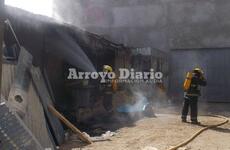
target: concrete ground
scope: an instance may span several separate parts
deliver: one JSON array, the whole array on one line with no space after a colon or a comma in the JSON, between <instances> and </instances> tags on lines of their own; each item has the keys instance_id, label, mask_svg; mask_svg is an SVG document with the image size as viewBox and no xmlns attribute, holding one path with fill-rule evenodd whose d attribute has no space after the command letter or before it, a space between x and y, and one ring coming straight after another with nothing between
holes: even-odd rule
<instances>
[{"instance_id":1,"label":"concrete ground","mask_svg":"<svg viewBox=\"0 0 230 150\"><path fill-rule=\"evenodd\" d=\"M72 150L70 149L75 148L74 150L80 149L87 150L154 150L153 147L159 150L165 150L182 142L190 137L195 133L202 128L202 126L194 125L187 123L183 123L180 121L180 117L179 113L174 113L179 111L179 107L168 107L167 109L163 110L158 114L156 118L142 118L130 124L125 125L125 122L122 127L119 123L114 123L110 126L121 126L116 130L111 130L117 133L115 136L111 137L110 141L97 142L90 145L84 145L80 144L74 140L70 140L65 144L61 148L61 150ZM230 150L230 123L217 128L208 130L204 132L190 143L182 148L185 150ZM199 116L199 119L203 125L209 125L218 123L223 121L223 119L206 116ZM218 108L223 108L223 106L212 105L214 106L209 107L205 107L205 113L202 105L200 108L200 114L210 113L208 109L213 110L211 107ZM220 114L230 115L229 114L230 109L221 109L224 111L219 111ZM159 109L156 111L159 112Z\"/></svg>"}]
</instances>

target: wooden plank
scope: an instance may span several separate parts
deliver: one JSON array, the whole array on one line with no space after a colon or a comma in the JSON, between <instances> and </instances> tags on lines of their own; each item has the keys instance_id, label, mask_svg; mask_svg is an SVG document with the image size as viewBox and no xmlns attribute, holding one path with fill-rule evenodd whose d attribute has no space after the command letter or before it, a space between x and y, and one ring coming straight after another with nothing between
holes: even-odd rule
<instances>
[{"instance_id":1,"label":"wooden plank","mask_svg":"<svg viewBox=\"0 0 230 150\"><path fill-rule=\"evenodd\" d=\"M38 96L32 83L30 78L29 69L32 63L32 56L24 49L22 49L20 53L19 59L17 65L13 64L4 64L3 67L3 77L2 75L3 80L2 84L3 86L2 91L3 97L8 98L10 94L12 98L16 94L23 94L24 99L27 101L26 104L26 110L24 115L22 119L26 125L31 131L33 134L38 140L41 145L46 148L50 148L54 149L55 148L55 144L52 138L53 137L49 135L49 129L46 122L43 108L39 100L39 96Z\"/></svg>"},{"instance_id":2,"label":"wooden plank","mask_svg":"<svg viewBox=\"0 0 230 150\"><path fill-rule=\"evenodd\" d=\"M49 91L52 102L55 103L55 99L54 95L50 82L46 69L44 67L43 72L43 73L46 85L47 85L48 91Z\"/></svg>"},{"instance_id":3,"label":"wooden plank","mask_svg":"<svg viewBox=\"0 0 230 150\"><path fill-rule=\"evenodd\" d=\"M26 50L22 47L20 50L20 52L17 66L16 67L16 72L14 78L13 85L12 83L11 89L9 94L9 98L8 98L11 109L16 112L22 117L25 115L27 107L27 99L26 97L30 81L30 77L29 70L32 64L32 55Z\"/></svg>"},{"instance_id":4,"label":"wooden plank","mask_svg":"<svg viewBox=\"0 0 230 150\"><path fill-rule=\"evenodd\" d=\"M23 120L24 121L26 125L31 131L41 144L44 148L50 148L54 149L55 147L55 143L52 137L53 136L49 134L49 130L45 117L44 110L41 103L38 95L32 82L30 82L29 88L27 96L28 102L27 112Z\"/></svg>"},{"instance_id":5,"label":"wooden plank","mask_svg":"<svg viewBox=\"0 0 230 150\"><path fill-rule=\"evenodd\" d=\"M2 103L4 99L8 100L8 98L11 86L13 82L15 74L16 66L15 64L3 64L2 67L3 67L2 70L3 71L2 74L2 84L1 93L4 98L3 100L2 98Z\"/></svg>"},{"instance_id":6,"label":"wooden plank","mask_svg":"<svg viewBox=\"0 0 230 150\"><path fill-rule=\"evenodd\" d=\"M81 140L89 144L93 143L92 142L91 139L90 139L85 135L76 127L71 123L62 115L56 110L53 106L49 105L48 108L49 111L58 118L69 128L75 133L76 133Z\"/></svg>"},{"instance_id":7,"label":"wooden plank","mask_svg":"<svg viewBox=\"0 0 230 150\"><path fill-rule=\"evenodd\" d=\"M37 67L31 67L31 68L30 72L32 77L35 88L39 96L45 112L46 117L47 115L47 120L52 130L52 134L53 133L56 140L57 144L61 145L64 139L64 131L62 126L59 120L52 114L48 111L48 105L50 105L52 106L53 104L48 91L42 74L40 69Z\"/></svg>"}]
</instances>

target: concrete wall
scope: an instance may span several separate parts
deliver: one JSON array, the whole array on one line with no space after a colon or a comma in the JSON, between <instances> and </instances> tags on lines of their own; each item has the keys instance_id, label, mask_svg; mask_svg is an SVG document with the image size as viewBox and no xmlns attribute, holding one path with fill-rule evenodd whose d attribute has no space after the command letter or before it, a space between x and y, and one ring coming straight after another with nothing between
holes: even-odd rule
<instances>
[{"instance_id":1,"label":"concrete wall","mask_svg":"<svg viewBox=\"0 0 230 150\"><path fill-rule=\"evenodd\" d=\"M230 71L226 68L230 68L230 48L205 48L203 49L186 49L172 50L171 52L170 71L171 73L169 77L169 93L172 98L177 102L183 99L184 94L182 88L183 83L187 72L198 66L201 67L204 72L204 75L207 81L207 86L202 88L201 89L201 94L200 101L217 102L230 102L230 91L229 93L230 85L230 79L229 81Z\"/></svg>"},{"instance_id":2,"label":"concrete wall","mask_svg":"<svg viewBox=\"0 0 230 150\"><path fill-rule=\"evenodd\" d=\"M56 11L60 12L59 17L65 20L89 31L99 33L112 40L119 43L124 43L125 45L139 47L152 47L167 51L171 49L180 48L192 48L215 47L230 47L230 1L224 0L204 0L200 1L188 0L99 0L95 1L91 0L81 0L75 1L69 0L64 5L60 0L56 0L57 4L56 7ZM77 4L78 8L69 7ZM68 15L68 21L66 18Z\"/></svg>"}]
</instances>

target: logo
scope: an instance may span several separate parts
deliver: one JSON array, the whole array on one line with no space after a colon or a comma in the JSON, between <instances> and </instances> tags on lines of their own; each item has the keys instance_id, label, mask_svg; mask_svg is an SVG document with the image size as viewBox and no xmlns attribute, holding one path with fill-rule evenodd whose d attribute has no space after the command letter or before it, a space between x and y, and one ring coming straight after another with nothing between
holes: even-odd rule
<instances>
[{"instance_id":1,"label":"logo","mask_svg":"<svg viewBox=\"0 0 230 150\"><path fill-rule=\"evenodd\" d=\"M119 72L118 75L114 72L77 72L75 68L69 68L69 73L67 79L72 80L81 80L85 79L87 80L89 79L100 80L101 83L104 83L108 81L116 80L116 82L125 82L129 83L140 82L144 82L153 83L151 82L157 83L155 82L160 83L162 82L163 74L162 72L155 72L154 69L151 69L147 72L136 72L133 68L131 69L123 68L119 68Z\"/></svg>"}]
</instances>

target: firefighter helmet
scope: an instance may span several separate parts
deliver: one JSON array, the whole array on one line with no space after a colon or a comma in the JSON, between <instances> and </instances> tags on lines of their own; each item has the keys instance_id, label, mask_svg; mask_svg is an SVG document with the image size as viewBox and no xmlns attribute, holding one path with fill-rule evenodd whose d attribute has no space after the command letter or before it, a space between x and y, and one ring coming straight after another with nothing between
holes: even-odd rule
<instances>
[{"instance_id":1,"label":"firefighter helmet","mask_svg":"<svg viewBox=\"0 0 230 150\"><path fill-rule=\"evenodd\" d=\"M113 71L112 67L108 65L104 65L103 67L103 71L106 72L112 72Z\"/></svg>"},{"instance_id":2,"label":"firefighter helmet","mask_svg":"<svg viewBox=\"0 0 230 150\"><path fill-rule=\"evenodd\" d=\"M193 69L193 71L201 74L204 74L203 70L201 68L197 67Z\"/></svg>"}]
</instances>

